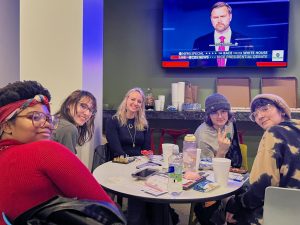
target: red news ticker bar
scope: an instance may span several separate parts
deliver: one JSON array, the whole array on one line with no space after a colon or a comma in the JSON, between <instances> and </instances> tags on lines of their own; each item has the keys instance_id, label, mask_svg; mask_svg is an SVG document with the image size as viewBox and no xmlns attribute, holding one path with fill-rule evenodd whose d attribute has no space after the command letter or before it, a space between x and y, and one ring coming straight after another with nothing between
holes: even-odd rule
<instances>
[{"instance_id":1,"label":"red news ticker bar","mask_svg":"<svg viewBox=\"0 0 300 225\"><path fill-rule=\"evenodd\" d=\"M255 64L259 67L287 67L287 62L258 62Z\"/></svg>"},{"instance_id":2,"label":"red news ticker bar","mask_svg":"<svg viewBox=\"0 0 300 225\"><path fill-rule=\"evenodd\" d=\"M170 59L175 60L175 59L179 59L179 56L177 55L172 55L171 54Z\"/></svg>"},{"instance_id":3,"label":"red news ticker bar","mask_svg":"<svg viewBox=\"0 0 300 225\"><path fill-rule=\"evenodd\" d=\"M174 61L173 62L167 61L163 61L162 63L162 67L169 67L173 68L171 67L184 68L188 68L189 66L189 62L187 61L176 61L178 62Z\"/></svg>"}]
</instances>

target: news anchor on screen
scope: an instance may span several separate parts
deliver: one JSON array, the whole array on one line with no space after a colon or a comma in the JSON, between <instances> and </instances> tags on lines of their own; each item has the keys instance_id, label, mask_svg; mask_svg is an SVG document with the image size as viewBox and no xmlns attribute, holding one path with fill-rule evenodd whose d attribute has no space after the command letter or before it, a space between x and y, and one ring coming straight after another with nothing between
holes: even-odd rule
<instances>
[{"instance_id":1,"label":"news anchor on screen","mask_svg":"<svg viewBox=\"0 0 300 225\"><path fill-rule=\"evenodd\" d=\"M229 52L230 51L236 51L253 50L253 46L250 38L231 29L230 24L232 17L232 8L228 3L224 2L217 2L212 6L210 20L211 18L211 23L214 29L214 31L198 38L194 42L193 49L194 53L196 51L202 52L207 51L213 52L208 57L210 59L195 59L191 61L191 67L216 67L214 66L220 67L243 66L243 63L247 63L248 66L253 60L242 60L233 57L237 57L238 56Z\"/></svg>"}]
</instances>

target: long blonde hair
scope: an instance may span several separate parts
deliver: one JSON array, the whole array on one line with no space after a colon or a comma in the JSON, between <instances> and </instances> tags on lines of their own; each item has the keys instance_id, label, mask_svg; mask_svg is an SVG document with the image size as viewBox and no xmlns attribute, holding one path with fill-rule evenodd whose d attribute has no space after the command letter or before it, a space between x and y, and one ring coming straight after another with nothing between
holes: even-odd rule
<instances>
[{"instance_id":1,"label":"long blonde hair","mask_svg":"<svg viewBox=\"0 0 300 225\"><path fill-rule=\"evenodd\" d=\"M145 95L141 88L136 87L131 89L126 93L126 94L124 98L119 106L117 111L115 115L113 117L117 118L119 122L120 125L123 126L127 125L127 122L128 120L126 116L127 109L126 108L127 100L129 96L132 92L138 92L142 97L142 102L141 106L139 110L135 115L134 120L135 118L135 129L141 131L142 131L148 128L148 122L146 118L145 111Z\"/></svg>"}]
</instances>

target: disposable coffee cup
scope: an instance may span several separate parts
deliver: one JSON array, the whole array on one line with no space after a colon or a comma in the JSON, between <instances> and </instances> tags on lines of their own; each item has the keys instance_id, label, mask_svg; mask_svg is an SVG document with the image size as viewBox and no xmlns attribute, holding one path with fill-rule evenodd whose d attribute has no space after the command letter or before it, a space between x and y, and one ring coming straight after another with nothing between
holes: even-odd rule
<instances>
[{"instance_id":1,"label":"disposable coffee cup","mask_svg":"<svg viewBox=\"0 0 300 225\"><path fill-rule=\"evenodd\" d=\"M222 187L227 187L228 183L229 171L231 163L231 160L226 158L213 158L212 161L214 176L215 182L216 182Z\"/></svg>"},{"instance_id":2,"label":"disposable coffee cup","mask_svg":"<svg viewBox=\"0 0 300 225\"><path fill-rule=\"evenodd\" d=\"M164 163L163 161L163 168L168 168L168 163L169 165L168 161L169 157L173 154L173 150L174 144L168 143L163 143L162 145L163 159Z\"/></svg>"},{"instance_id":3,"label":"disposable coffee cup","mask_svg":"<svg viewBox=\"0 0 300 225\"><path fill-rule=\"evenodd\" d=\"M155 111L161 111L161 101L159 100L155 100Z\"/></svg>"},{"instance_id":4,"label":"disposable coffee cup","mask_svg":"<svg viewBox=\"0 0 300 225\"><path fill-rule=\"evenodd\" d=\"M160 108L163 112L164 108L165 100L165 96L163 95L158 95L158 100L160 100L160 106L161 104Z\"/></svg>"}]
</instances>

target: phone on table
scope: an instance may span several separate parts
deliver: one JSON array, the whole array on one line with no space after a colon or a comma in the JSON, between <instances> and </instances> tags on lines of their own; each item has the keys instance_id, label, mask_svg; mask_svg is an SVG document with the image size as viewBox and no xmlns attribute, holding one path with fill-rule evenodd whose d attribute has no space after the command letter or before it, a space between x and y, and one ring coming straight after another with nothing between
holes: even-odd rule
<instances>
[{"instance_id":1,"label":"phone on table","mask_svg":"<svg viewBox=\"0 0 300 225\"><path fill-rule=\"evenodd\" d=\"M248 171L246 169L242 168L235 168L231 167L230 170L230 172L242 174L246 174Z\"/></svg>"},{"instance_id":2,"label":"phone on table","mask_svg":"<svg viewBox=\"0 0 300 225\"><path fill-rule=\"evenodd\" d=\"M187 182L183 182L183 190L187 190L191 188L197 184L198 183L204 180L205 180L208 175L208 174L203 173L199 173L200 177L198 179L194 180L187 180Z\"/></svg>"},{"instance_id":3,"label":"phone on table","mask_svg":"<svg viewBox=\"0 0 300 225\"><path fill-rule=\"evenodd\" d=\"M154 162L148 162L141 164L135 167L138 169L140 169L147 166L161 166L162 164Z\"/></svg>"},{"instance_id":4,"label":"phone on table","mask_svg":"<svg viewBox=\"0 0 300 225\"><path fill-rule=\"evenodd\" d=\"M145 179L150 176L158 172L158 170L149 168L144 168L146 169L140 170L132 174L133 177L140 179Z\"/></svg>"}]
</instances>

